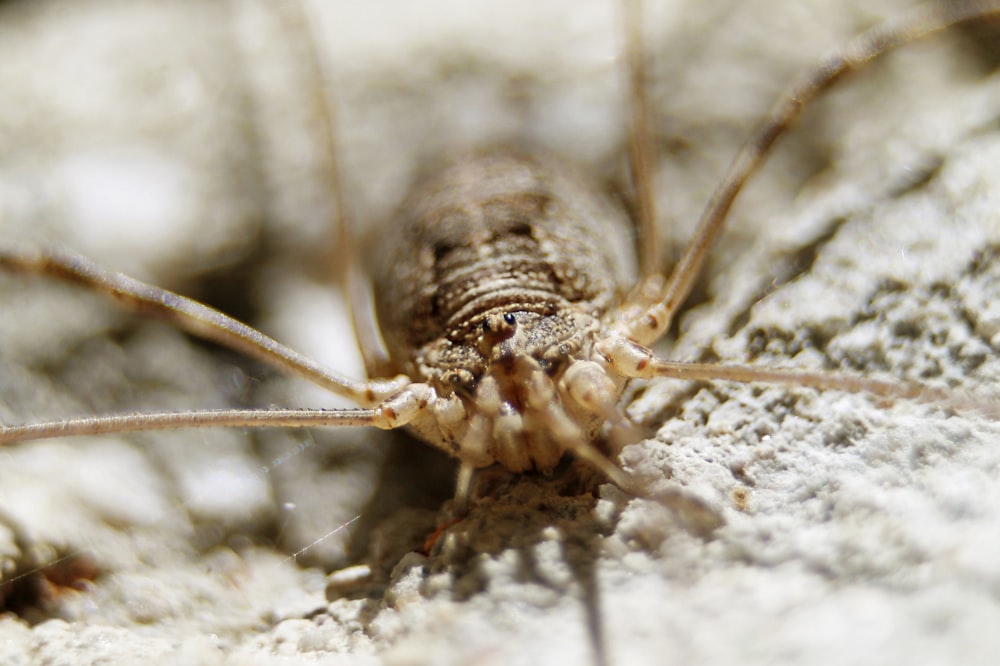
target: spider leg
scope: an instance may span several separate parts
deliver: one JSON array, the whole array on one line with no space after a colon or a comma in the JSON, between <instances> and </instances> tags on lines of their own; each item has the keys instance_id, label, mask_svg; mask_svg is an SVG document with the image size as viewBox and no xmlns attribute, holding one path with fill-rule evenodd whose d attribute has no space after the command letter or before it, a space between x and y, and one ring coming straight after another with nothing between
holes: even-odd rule
<instances>
[{"instance_id":1,"label":"spider leg","mask_svg":"<svg viewBox=\"0 0 1000 666\"><path fill-rule=\"evenodd\" d=\"M320 122L320 143L326 156L328 186L337 211L332 225L335 230L335 249L330 259L348 302L356 343L362 355L368 377L388 375L389 358L382 343L374 312L371 289L359 266L358 259L361 255L348 199L345 194L340 166L336 107L330 92L333 87L331 74L320 48L322 41L316 33L318 22L309 16L307 3L293 3L288 4L288 10L294 13L289 19L295 32L303 37L304 46L308 56L305 65L314 84L312 102Z\"/></svg>"},{"instance_id":2,"label":"spider leg","mask_svg":"<svg viewBox=\"0 0 1000 666\"><path fill-rule=\"evenodd\" d=\"M640 275L645 278L658 272L661 264L660 241L658 229L656 203L652 188L655 177L655 162L652 154L653 142L650 127L650 115L646 81L646 54L643 46L641 0L623 0L624 31L626 42L626 61L630 94L630 108L631 116L629 142L629 155L630 173L636 207L636 215L640 237L639 257Z\"/></svg>"},{"instance_id":3,"label":"spider leg","mask_svg":"<svg viewBox=\"0 0 1000 666\"><path fill-rule=\"evenodd\" d=\"M59 437L81 436L154 430L213 427L266 428L343 427L373 426L383 429L393 429L401 427L413 420L435 397L433 389L424 384L411 384L373 408L335 409L331 410L309 409L234 409L139 413L69 419L33 424L13 426L0 425L0 447L26 441Z\"/></svg>"},{"instance_id":4,"label":"spider leg","mask_svg":"<svg viewBox=\"0 0 1000 666\"><path fill-rule=\"evenodd\" d=\"M203 304L162 288L101 268L83 256L63 251L15 246L0 247L0 270L45 275L76 283L94 291L108 295L129 311L163 319L188 333L238 351L291 375L300 377L365 406L373 406L399 391L410 382L402 376L387 380L355 381L326 368L247 325Z\"/></svg>"},{"instance_id":5,"label":"spider leg","mask_svg":"<svg viewBox=\"0 0 1000 666\"><path fill-rule=\"evenodd\" d=\"M179 412L141 412L108 416L87 417L16 426L0 426L0 447L26 441L59 437L80 436L153 430L207 427L304 427L365 426L374 424L375 410L368 409L318 410L252 410L237 409Z\"/></svg>"},{"instance_id":6,"label":"spider leg","mask_svg":"<svg viewBox=\"0 0 1000 666\"><path fill-rule=\"evenodd\" d=\"M665 283L660 287L661 275L648 276L622 307L622 321L620 328L626 336L644 345L650 345L665 334L678 310L687 299L708 256L724 229L728 213L740 191L769 155L777 139L784 135L811 103L849 73L860 70L877 58L896 48L940 32L962 23L1000 14L1000 3L996 0L961 0L930 4L878 25L861 34L841 49L836 50L802 75L777 101L764 120L739 151L703 212L694 236Z\"/></svg>"},{"instance_id":7,"label":"spider leg","mask_svg":"<svg viewBox=\"0 0 1000 666\"><path fill-rule=\"evenodd\" d=\"M988 396L974 395L964 391L919 382L887 381L834 372L768 368L735 364L682 362L660 359L649 349L618 334L597 344L597 351L614 371L630 378L645 378L664 377L683 380L718 381L771 384L867 394L885 399L903 399L963 410L972 410L994 417L1000 414L1000 402Z\"/></svg>"}]
</instances>

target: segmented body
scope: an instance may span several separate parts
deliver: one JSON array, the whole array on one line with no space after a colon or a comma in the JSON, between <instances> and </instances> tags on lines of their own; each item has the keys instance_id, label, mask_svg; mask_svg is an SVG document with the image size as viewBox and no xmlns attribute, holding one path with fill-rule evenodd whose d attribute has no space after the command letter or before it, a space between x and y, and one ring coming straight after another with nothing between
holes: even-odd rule
<instances>
[{"instance_id":1,"label":"segmented body","mask_svg":"<svg viewBox=\"0 0 1000 666\"><path fill-rule=\"evenodd\" d=\"M393 370L430 385L440 399L455 407L453 425L445 415L419 417L410 426L426 440L460 457L468 458L461 441L479 436L487 450L479 465L496 461L513 470L537 469L549 471L565 449L547 432L549 419L531 405L540 399L527 376L539 368L556 386L571 363L592 357L594 341L602 336L607 316L636 278L632 226L624 212L592 181L555 160L543 156L494 150L458 156L416 185L404 203L390 233L381 238L374 280L377 312ZM571 414L586 438L593 436L603 418L574 405L560 389L551 396ZM483 415L488 431L470 437L467 415ZM610 399L616 400L624 382L619 380Z\"/></svg>"}]
</instances>

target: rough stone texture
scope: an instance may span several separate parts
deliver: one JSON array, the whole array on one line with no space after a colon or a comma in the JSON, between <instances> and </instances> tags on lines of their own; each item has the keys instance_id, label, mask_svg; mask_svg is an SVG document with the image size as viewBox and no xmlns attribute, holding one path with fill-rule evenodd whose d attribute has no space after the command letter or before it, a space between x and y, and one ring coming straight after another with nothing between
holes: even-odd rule
<instances>
[{"instance_id":1,"label":"rough stone texture","mask_svg":"<svg viewBox=\"0 0 1000 666\"><path fill-rule=\"evenodd\" d=\"M987 415L806 390L655 382L628 409L657 436L625 449L622 461L654 486L670 478L718 509L727 523L709 538L690 533L667 511L603 485L598 497L566 495L567 479L493 479L493 493L426 558L399 546L426 535L449 488L449 466L418 445L379 433L170 433L34 443L0 452L0 562L34 604L20 607L10 587L0 588L13 614L0 615L1 663L536 663L990 663L1000 651L999 425ZM326 221L335 204L323 188L323 160L297 45L260 2L38 1L0 4L0 230L4 242L60 243L113 267L218 304L344 372L360 373L341 302L327 284ZM905 50L820 103L746 194L669 355L683 359L706 358L917 379L990 395L999 374L1000 80L989 76L997 37L961 31ZM617 178L624 145L615 2L479 3L326 3L316 19L333 75L349 204L365 226L388 216L420 161L452 144L530 140ZM121 315L101 299L43 279L2 277L0 281L0 418L7 422L145 408L338 404L322 393L187 339L167 327ZM657 110L660 201L683 239L736 145L796 70L904 2L677 2L649 9ZM382 580L327 603L323 575L369 552ZM94 566L100 572L82 593L53 584L61 576L85 580Z\"/></svg>"}]
</instances>

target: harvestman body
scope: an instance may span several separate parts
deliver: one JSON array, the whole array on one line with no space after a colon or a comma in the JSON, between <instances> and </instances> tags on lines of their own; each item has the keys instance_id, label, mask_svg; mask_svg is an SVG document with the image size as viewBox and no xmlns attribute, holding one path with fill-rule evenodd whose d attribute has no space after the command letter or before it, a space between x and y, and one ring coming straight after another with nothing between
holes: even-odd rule
<instances>
[{"instance_id":1,"label":"harvestman body","mask_svg":"<svg viewBox=\"0 0 1000 666\"><path fill-rule=\"evenodd\" d=\"M58 436L202 426L276 427L343 426L406 427L461 461L458 495L461 505L468 499L473 471L496 463L511 471L551 471L567 451L588 461L629 493L647 495L637 483L592 443L607 423L613 429L627 426L618 404L628 380L651 377L781 383L932 401L956 406L991 407L940 389L831 374L663 361L646 348L666 332L720 233L733 200L779 136L811 100L845 74L891 48L964 21L1000 14L1000 2L961 2L933 6L866 33L811 72L780 101L737 158L706 209L697 233L668 279L658 273L654 215L649 189L648 144L638 48L631 53L635 110L632 163L644 253L637 269L631 253L629 220L585 178L543 156L491 150L459 156L412 191L372 282L385 351L358 334L370 376L395 378L353 381L326 369L247 326L192 300L98 268L79 256L33 249L0 248L0 268L58 276L110 294L130 310L161 316L190 333L225 345L357 401L358 410L230 410L210 412L146 413L1 427L0 444ZM696 504L678 494L659 498L706 526L714 522ZM355 267L345 269L358 332L366 321ZM352 243L349 222L340 220L341 240ZM637 45L634 11L630 44Z\"/></svg>"}]
</instances>

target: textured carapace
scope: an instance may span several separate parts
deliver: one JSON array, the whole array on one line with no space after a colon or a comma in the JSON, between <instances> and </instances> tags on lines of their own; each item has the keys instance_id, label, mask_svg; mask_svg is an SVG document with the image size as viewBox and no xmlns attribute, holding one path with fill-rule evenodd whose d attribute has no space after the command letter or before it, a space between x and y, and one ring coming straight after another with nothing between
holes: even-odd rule
<instances>
[{"instance_id":1,"label":"textured carapace","mask_svg":"<svg viewBox=\"0 0 1000 666\"><path fill-rule=\"evenodd\" d=\"M594 361L593 343L602 336L609 311L636 280L632 225L625 213L594 183L563 164L539 155L494 149L456 156L417 183L392 222L391 232L379 237L374 284L377 314L393 370L432 387L439 400L450 401L459 416L416 420L410 425L426 440L465 460L476 459L480 465L498 462L515 472L533 468L549 472L565 450L568 433L553 435L551 426L569 416L580 430L571 436L591 438L607 415L586 408L568 394L583 384L579 379L566 386L584 368L568 369L581 361ZM613 380L614 392L601 402L616 403L625 381ZM588 363L586 377L602 373ZM470 429L468 416L484 420Z\"/></svg>"}]
</instances>

